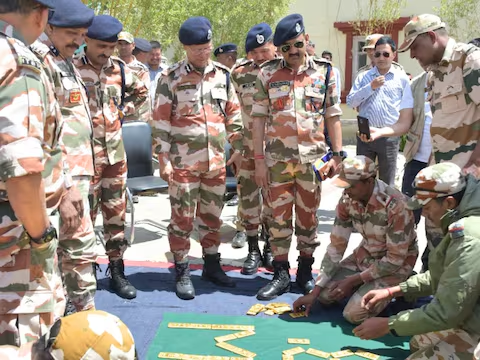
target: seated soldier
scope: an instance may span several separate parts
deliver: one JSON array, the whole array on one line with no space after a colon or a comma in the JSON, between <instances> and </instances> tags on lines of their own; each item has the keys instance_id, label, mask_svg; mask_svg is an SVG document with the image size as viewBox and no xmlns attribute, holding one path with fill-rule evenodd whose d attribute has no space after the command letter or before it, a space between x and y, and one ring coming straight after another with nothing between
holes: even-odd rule
<instances>
[{"instance_id":1,"label":"seated soldier","mask_svg":"<svg viewBox=\"0 0 480 360\"><path fill-rule=\"evenodd\" d=\"M371 290L385 288L399 284L410 276L418 255L413 212L407 208L407 198L399 191L376 179L377 169L372 160L362 155L343 160L341 173L332 183L345 189L336 209L337 213L331 235L331 242L327 248L314 289L310 294L300 297L293 305L296 312L306 307L307 316L311 306L317 298L322 304L327 305L349 299L343 313L346 320L352 323L360 323L368 317L377 315L389 304L389 299L378 303L374 308L367 310L361 306L362 297ZM363 238L359 246L354 250L353 254L342 260L344 253L347 248L350 236L355 228Z\"/></svg>"},{"instance_id":2,"label":"seated soldier","mask_svg":"<svg viewBox=\"0 0 480 360\"><path fill-rule=\"evenodd\" d=\"M429 271L414 276L396 286L367 293L362 301L362 305L366 311L385 301L389 301L392 297L416 297L434 295L433 301L420 308L404 311L388 318L373 317L354 329L354 334L362 339L374 339L390 333L395 336L413 336L410 342L411 355L406 359L472 359L480 336L480 182L471 175L464 176L460 167L452 163L445 162L428 167L420 171L415 178L414 185L415 195L408 204L411 209L422 208L423 215L443 230L444 238L431 252L429 258Z\"/></svg>"},{"instance_id":3,"label":"seated soldier","mask_svg":"<svg viewBox=\"0 0 480 360\"><path fill-rule=\"evenodd\" d=\"M61 318L54 323L49 332L45 334L36 341L27 343L19 348L12 346L0 346L0 360L10 360L14 359L25 360L63 360L86 359L109 360L138 360L133 337L126 325L117 317L104 311L94 310L80 312Z\"/></svg>"}]
</instances>

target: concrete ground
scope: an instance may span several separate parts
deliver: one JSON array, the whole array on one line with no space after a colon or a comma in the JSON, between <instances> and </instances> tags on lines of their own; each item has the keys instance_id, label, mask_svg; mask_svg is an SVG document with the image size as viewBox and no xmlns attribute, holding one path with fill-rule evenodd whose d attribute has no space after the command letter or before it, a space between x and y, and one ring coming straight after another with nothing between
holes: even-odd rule
<instances>
[{"instance_id":1,"label":"concrete ground","mask_svg":"<svg viewBox=\"0 0 480 360\"><path fill-rule=\"evenodd\" d=\"M132 246L125 252L125 260L155 262L161 262L172 261L167 235L167 229L170 219L170 204L167 194L159 194L154 196L139 196L139 203L135 205L135 240ZM330 234L335 215L335 208L341 195L341 189L337 188L331 184L331 180L326 180L322 186L322 197L320 207L317 213L319 221L317 235L321 245L316 249L314 268L318 269L330 239ZM221 242L220 251L223 265L241 266L248 252L247 248L233 249L230 243L236 232L235 221L237 210L237 206L225 206L222 216L223 224L221 231ZM190 256L192 263L202 263L202 251L196 232L192 236ZM418 227L418 241L421 254L426 245L426 241L423 218ZM296 267L298 254L295 236L291 246L289 257L292 268ZM360 241L362 237L357 233L353 233L346 254L350 254ZM398 166L397 186L400 187L404 161L403 156L399 153ZM346 150L350 156L355 155L355 146L347 146ZM101 229L101 216L98 216L96 227L97 231ZM99 254L105 254L100 243L98 249ZM420 270L421 264L417 260L416 270ZM130 215L127 214L127 219L130 223ZM126 226L130 229L131 223Z\"/></svg>"}]
</instances>

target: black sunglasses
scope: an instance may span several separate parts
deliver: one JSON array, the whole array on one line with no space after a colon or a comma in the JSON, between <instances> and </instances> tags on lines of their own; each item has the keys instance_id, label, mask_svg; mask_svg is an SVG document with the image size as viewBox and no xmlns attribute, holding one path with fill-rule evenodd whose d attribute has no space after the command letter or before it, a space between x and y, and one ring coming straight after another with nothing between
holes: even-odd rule
<instances>
[{"instance_id":1,"label":"black sunglasses","mask_svg":"<svg viewBox=\"0 0 480 360\"><path fill-rule=\"evenodd\" d=\"M292 45L292 44L288 44L281 46L281 51L285 53L289 51L291 49ZM299 42L295 42L293 45L296 48L303 48L305 45L306 44L302 41L297 41Z\"/></svg>"},{"instance_id":2,"label":"black sunglasses","mask_svg":"<svg viewBox=\"0 0 480 360\"><path fill-rule=\"evenodd\" d=\"M384 56L382 57L389 58L391 54L387 52L375 52L374 56L375 58L379 58L382 54Z\"/></svg>"}]
</instances>

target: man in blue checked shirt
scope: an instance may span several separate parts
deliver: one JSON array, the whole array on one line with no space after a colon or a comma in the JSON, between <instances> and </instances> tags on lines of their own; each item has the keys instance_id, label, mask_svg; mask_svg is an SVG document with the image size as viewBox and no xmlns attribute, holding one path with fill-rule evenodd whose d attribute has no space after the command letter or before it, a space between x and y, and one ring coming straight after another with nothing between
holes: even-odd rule
<instances>
[{"instance_id":1,"label":"man in blue checked shirt","mask_svg":"<svg viewBox=\"0 0 480 360\"><path fill-rule=\"evenodd\" d=\"M352 88L347 98L347 104L353 108L358 108L360 116L367 118L371 127L379 128L390 127L398 122L411 124L413 117L413 98L408 77L405 72L392 66L396 53L396 43L388 36L383 36L376 42L374 51L375 64L373 68L358 75ZM381 137L372 131L370 141L357 139L357 155L366 155L374 161L378 158L379 178L386 183L392 186L394 185L398 150L400 140L398 136L392 137Z\"/></svg>"}]
</instances>

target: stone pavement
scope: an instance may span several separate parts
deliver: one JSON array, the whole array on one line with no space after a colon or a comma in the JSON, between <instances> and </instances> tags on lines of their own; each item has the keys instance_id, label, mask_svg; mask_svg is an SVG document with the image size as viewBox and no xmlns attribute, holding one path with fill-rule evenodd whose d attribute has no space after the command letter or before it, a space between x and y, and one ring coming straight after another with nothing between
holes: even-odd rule
<instances>
[{"instance_id":1,"label":"stone pavement","mask_svg":"<svg viewBox=\"0 0 480 360\"><path fill-rule=\"evenodd\" d=\"M159 194L155 196L139 196L139 203L135 205L135 240L132 246L125 252L125 260L155 262L161 262L172 261L167 235L167 229L170 219L170 206L167 194ZM326 180L323 185L320 208L317 213L319 220L317 232L321 245L316 249L314 268L318 270L326 248L330 241L330 234L335 215L335 208L341 195L341 190L332 185L330 180ZM232 248L230 242L236 232L235 221L237 210L237 206L225 206L223 211L222 218L224 222L221 232L222 245L219 247L222 258L222 264L226 265L241 266L248 252L247 246L241 249ZM190 258L192 263L202 263L202 250L195 232L192 236ZM423 220L418 227L418 236L420 252L421 254L426 244ZM292 268L297 266L298 251L296 249L296 241L294 236L289 257ZM357 233L353 233L346 254L350 254L360 241L362 237ZM400 188L404 161L403 156L399 153L397 184ZM355 155L355 146L346 146L346 150L350 156ZM101 230L101 215L97 219L96 229ZM97 253L104 254L101 243ZM416 270L420 269L421 265L418 260ZM130 214L127 214L127 220L130 221Z\"/></svg>"}]
</instances>

